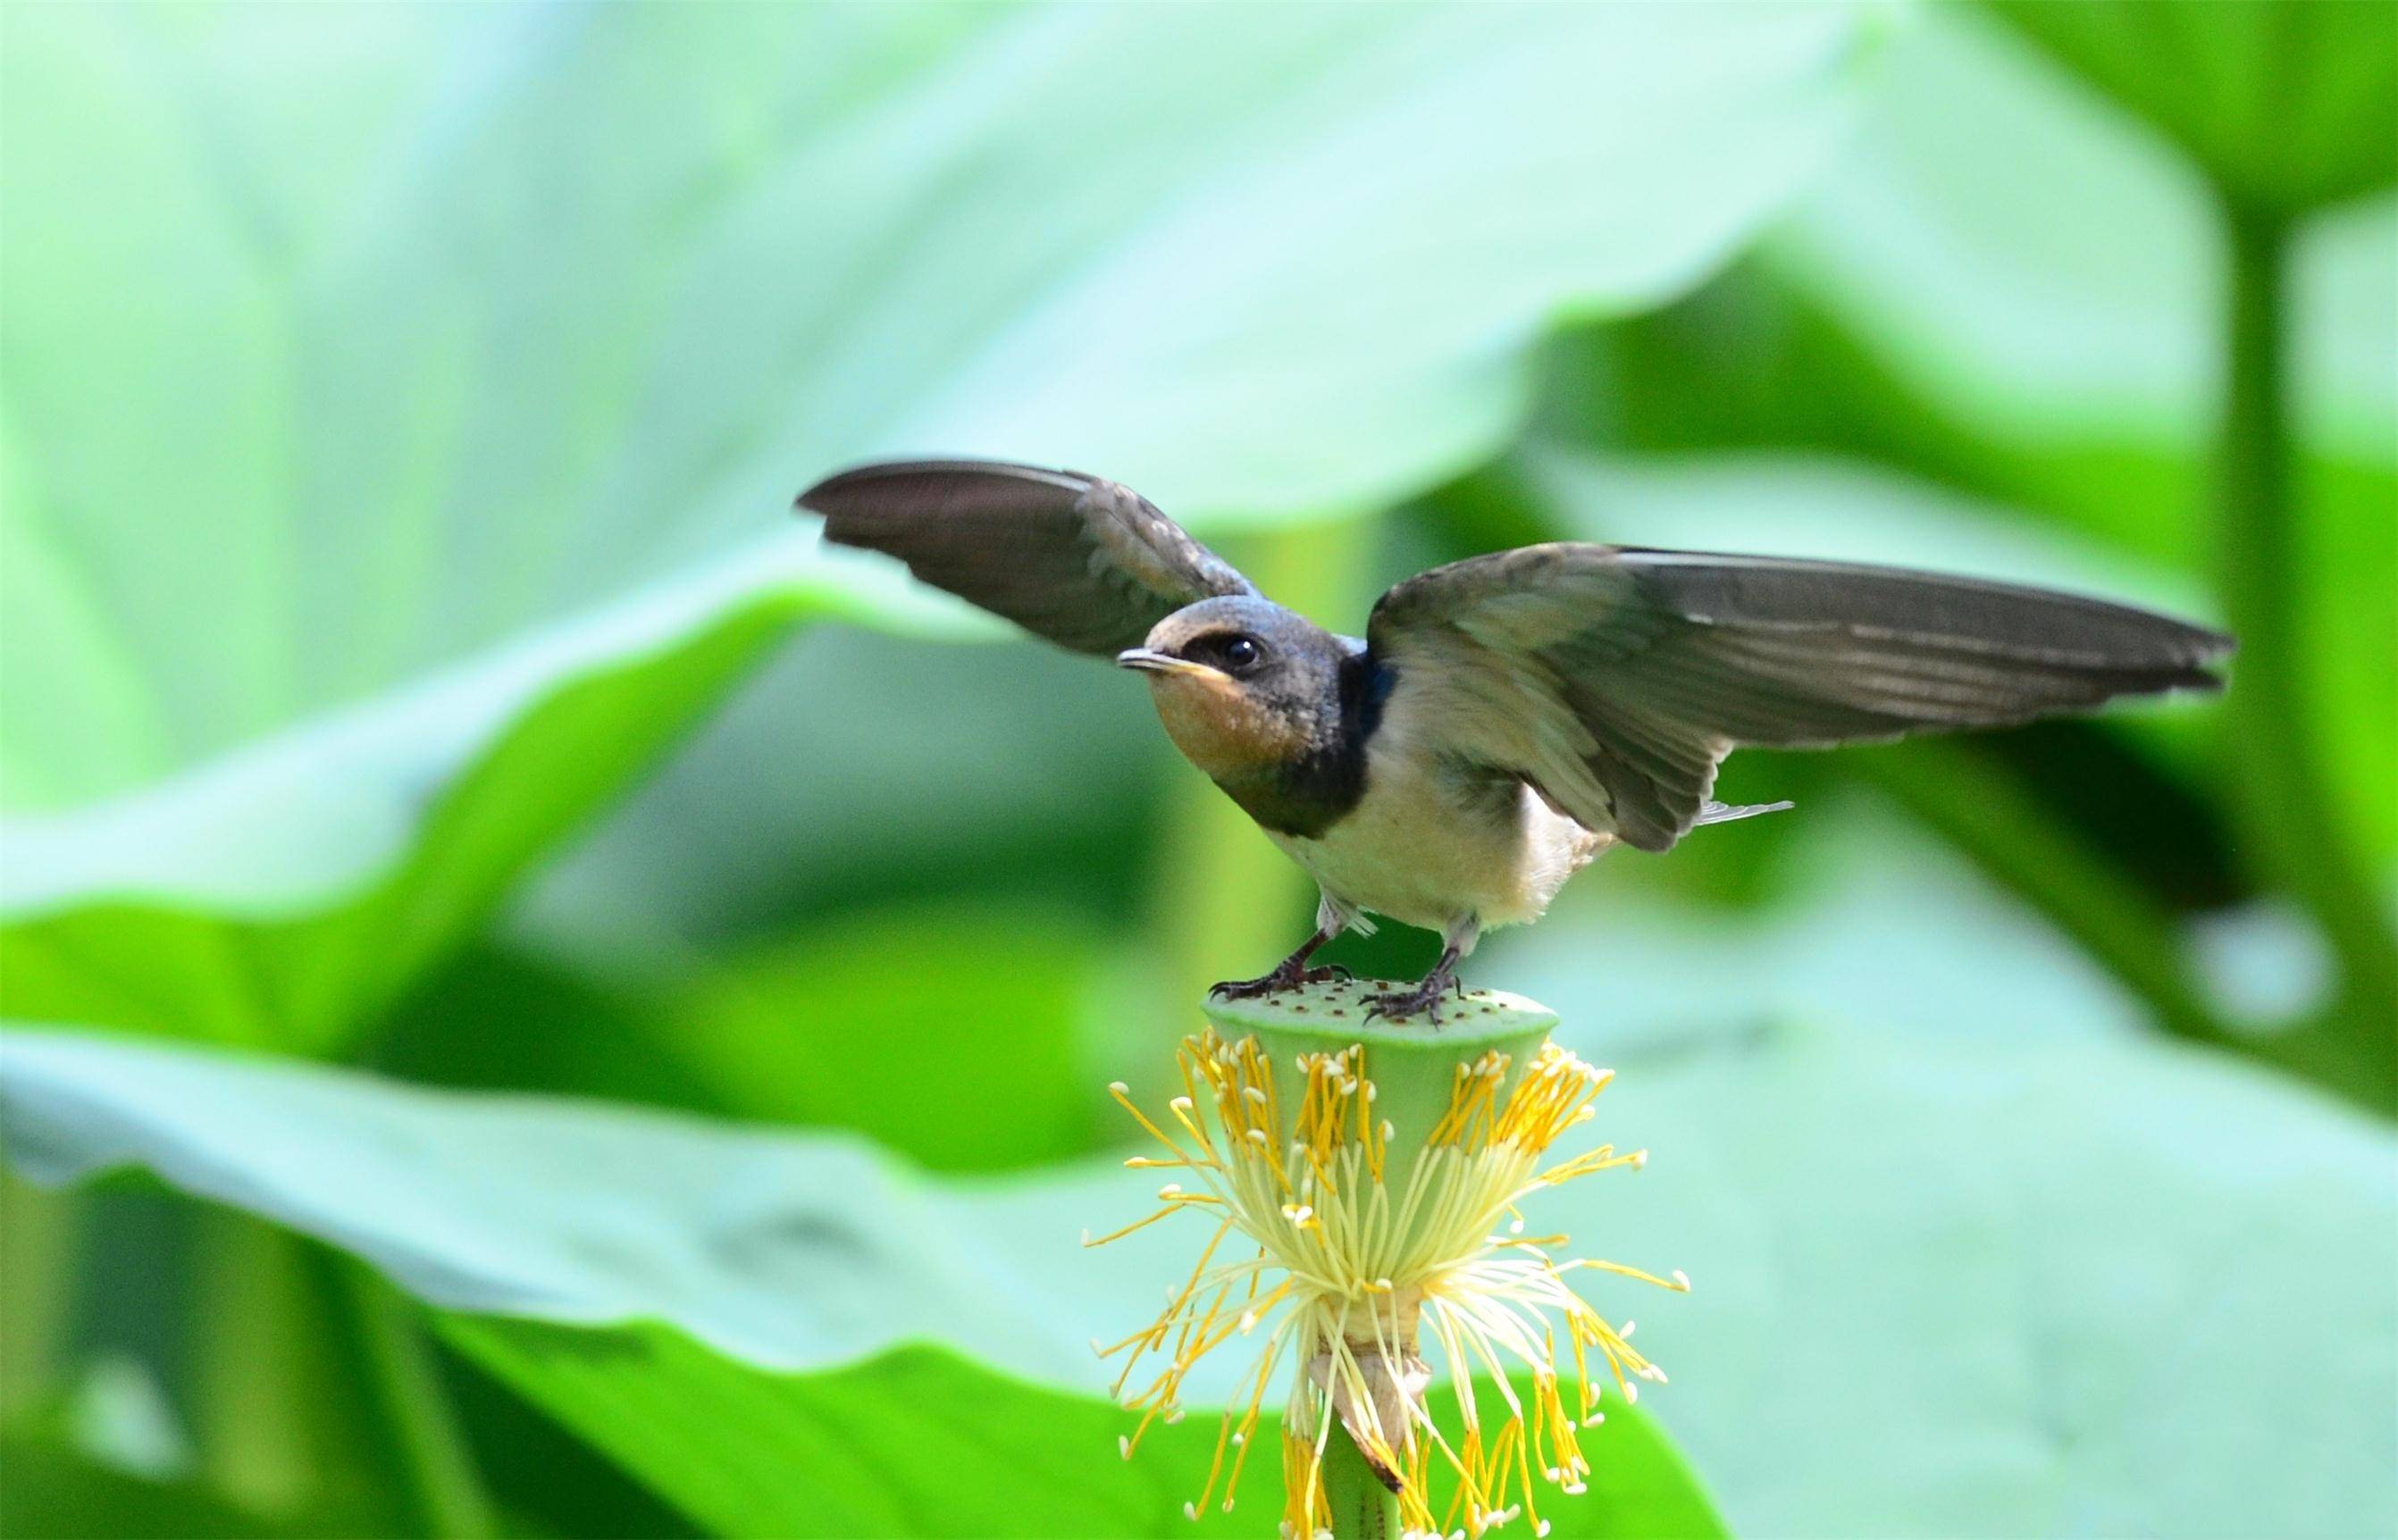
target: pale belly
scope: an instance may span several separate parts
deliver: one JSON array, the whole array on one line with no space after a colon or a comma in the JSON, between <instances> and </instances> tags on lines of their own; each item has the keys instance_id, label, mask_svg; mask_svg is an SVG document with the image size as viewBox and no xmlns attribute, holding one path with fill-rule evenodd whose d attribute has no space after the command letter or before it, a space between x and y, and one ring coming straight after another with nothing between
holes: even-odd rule
<instances>
[{"instance_id":1,"label":"pale belly","mask_svg":"<svg viewBox=\"0 0 2398 1540\"><path fill-rule=\"evenodd\" d=\"M1556 813L1526 786L1485 797L1479 808L1461 799L1461 789L1434 773L1402 770L1389 757L1370 764L1366 796L1356 808L1317 839L1273 833L1269 836L1337 902L1422 928L1449 931L1528 922L1540 917L1566 880L1608 842Z\"/></svg>"}]
</instances>

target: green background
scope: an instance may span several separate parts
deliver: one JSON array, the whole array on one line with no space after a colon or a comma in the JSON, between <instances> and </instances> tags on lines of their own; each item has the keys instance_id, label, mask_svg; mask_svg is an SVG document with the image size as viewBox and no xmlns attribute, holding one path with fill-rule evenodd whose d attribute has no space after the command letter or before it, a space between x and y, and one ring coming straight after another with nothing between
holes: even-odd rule
<instances>
[{"instance_id":1,"label":"green background","mask_svg":"<svg viewBox=\"0 0 2398 1540\"><path fill-rule=\"evenodd\" d=\"M1553 537L1879 560L2104 592L2238 631L2230 692L1996 735L1730 763L1723 795L1798 808L1598 864L1537 929L1492 936L1468 971L1559 1010L1561 1041L1619 1072L1593 1133L1654 1158L1553 1196L1581 1251L1694 1279L1691 1296L1586 1285L1673 1378L1590 1434L1591 1494L1543 1505L1568 1535L2382 1535L2398 1529L2398 10L2384 3L2067 5L34 7L0 7L0 1530L11 1534L1168 1534L1206 1473L1213 1423L1196 1415L1123 1463L1090 1339L1133 1330L1197 1240L1163 1225L1098 1252L1074 1241L1143 1212L1110 1079L1156 1093L1207 981L1261 971L1307 925L1305 884L1163 741L1138 687L818 544L788 499L835 465L881 453L985 454L1085 467L1136 485L1290 604L1352 632L1382 585L1441 559ZM1280 1505L1270 1444L1209 1532L1267 1533ZM1421 971L1435 941L1394 927L1330 954L1362 971Z\"/></svg>"}]
</instances>

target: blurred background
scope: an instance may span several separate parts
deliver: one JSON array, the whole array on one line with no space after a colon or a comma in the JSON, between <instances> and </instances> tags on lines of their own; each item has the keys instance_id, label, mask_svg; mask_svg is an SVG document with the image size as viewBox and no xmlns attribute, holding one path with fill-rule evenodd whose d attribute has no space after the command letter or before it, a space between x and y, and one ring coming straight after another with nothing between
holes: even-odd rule
<instances>
[{"instance_id":1,"label":"blurred background","mask_svg":"<svg viewBox=\"0 0 2398 1540\"><path fill-rule=\"evenodd\" d=\"M2157 606L2240 634L2227 695L1969 739L1730 761L1722 795L1798 809L1600 862L1537 929L1490 937L1468 974L1556 1007L1562 1041L1620 1072L1596 1129L1654 1164L1573 1201L1583 1247L1699 1280L1688 1300L1603 1293L1674 1377L1641 1407L1735 1533L2379 1535L2398 1531L2398 8L2088 1L2077 5L1083 6L11 6L0 13L0 1100L15 1169L0 1199L0 1524L10 1533L1166 1533L1190 1491L1119 1461L1085 1335L1130 1330L1189 1239L1095 1264L1071 1240L1139 1212L1105 1155L1131 1135L1103 1087L1160 1088L1208 981L1260 972L1305 933L1313 891L1165 743L1137 681L1013 636L788 517L795 490L854 459L953 452L1080 466L1136 486L1288 603L1353 633L1383 585L1442 559L1554 537L1861 559L2043 583ZM1364 972L1421 971L1436 940L1394 927L1328 954ZM1603 1491L1554 1515L1569 1533L1658 1533ZM1278 1499L1246 1493L1225 1533L1265 1533Z\"/></svg>"}]
</instances>

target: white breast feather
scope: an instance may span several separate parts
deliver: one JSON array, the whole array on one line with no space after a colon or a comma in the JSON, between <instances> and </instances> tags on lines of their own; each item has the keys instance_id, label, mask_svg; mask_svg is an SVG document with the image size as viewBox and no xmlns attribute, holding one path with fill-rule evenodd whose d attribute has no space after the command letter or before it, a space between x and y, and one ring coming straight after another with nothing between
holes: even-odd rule
<instances>
[{"instance_id":1,"label":"white breast feather","mask_svg":"<svg viewBox=\"0 0 2398 1540\"><path fill-rule=\"evenodd\" d=\"M1461 732L1457 712L1493 713L1489 698L1449 689L1411 689L1402 681L1369 747L1366 795L1357 807L1317 839L1274 834L1276 843L1343 905L1372 910L1411 925L1447 931L1470 918L1486 927L1537 919L1565 881L1610 841L1555 811L1528 786L1519 788L1518 817L1497 822L1459 803L1457 784L1440 773L1438 755L1424 752L1427 722L1441 721L1438 743L1489 742L1471 730ZM1503 731L1520 738L1521 725L1510 721Z\"/></svg>"}]
</instances>

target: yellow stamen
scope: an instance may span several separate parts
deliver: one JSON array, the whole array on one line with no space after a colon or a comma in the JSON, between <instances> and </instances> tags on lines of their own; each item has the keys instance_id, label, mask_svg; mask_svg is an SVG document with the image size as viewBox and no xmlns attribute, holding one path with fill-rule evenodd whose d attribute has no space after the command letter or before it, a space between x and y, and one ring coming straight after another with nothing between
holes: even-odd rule
<instances>
[{"instance_id":1,"label":"yellow stamen","mask_svg":"<svg viewBox=\"0 0 2398 1540\"><path fill-rule=\"evenodd\" d=\"M1689 1283L1611 1262L1550 1259L1564 1234L1524 1236L1518 1202L1532 1192L1646 1158L1605 1146L1538 1172L1538 1160L1555 1140L1592 1116L1592 1102L1610 1078L1551 1044L1541 1048L1511 1086L1508 1057L1494 1051L1451 1068L1449 1092L1398 1189L1386 1185L1394 1125L1377 1114L1365 1046L1298 1053L1280 1073L1253 1036L1229 1043L1210 1032L1184 1041L1178 1065L1184 1089L1163 1127L1117 1096L1173 1158L1134 1157L1134 1169L1179 1168L1189 1175L1159 1191L1160 1211L1089 1244L1104 1244L1186 1207L1207 1209L1219 1221L1196 1264L1152 1325L1102 1352L1131 1351L1115 1388L1120 1399L1137 1363L1156 1351L1164 1367L1127 1405L1144 1414L1126 1444L1134 1449L1152 1424L1179 1419L1181 1386L1196 1364L1227 1341L1273 1322L1262 1349L1220 1417L1206 1484L1189 1512L1202 1511L1220 1490L1231 1507L1274 1369L1288 1350L1298 1365L1283 1424L1287 1526L1311 1535L1330 1522L1321 1470L1337 1408L1362 1446L1397 1475L1402 1522L1412 1532L1435 1532L1432 1482L1437 1468L1454 1484L1438 1531L1459 1524L1475 1536L1520 1514L1545 1532L1532 1498L1535 1477L1575 1492L1588 1470L1576 1433L1594 1419L1591 1346L1628 1398L1660 1373L1564 1283L1569 1271L1590 1268L1677 1290ZM1413 1380L1390 1379L1413 1363L1426 1321L1458 1387L1464 1431L1454 1444L1425 1416ZM1216 1264L1219 1242L1235 1227L1259 1246L1254 1261ZM1486 1420L1472 1381L1486 1373L1506 1415ZM1581 1413L1567 1411L1559 1359L1569 1359ZM1520 1396L1505 1373L1510 1359L1531 1371L1531 1390ZM1393 1386L1402 1387L1396 1426L1387 1424ZM1293 1075L1287 1123L1280 1080Z\"/></svg>"}]
</instances>

